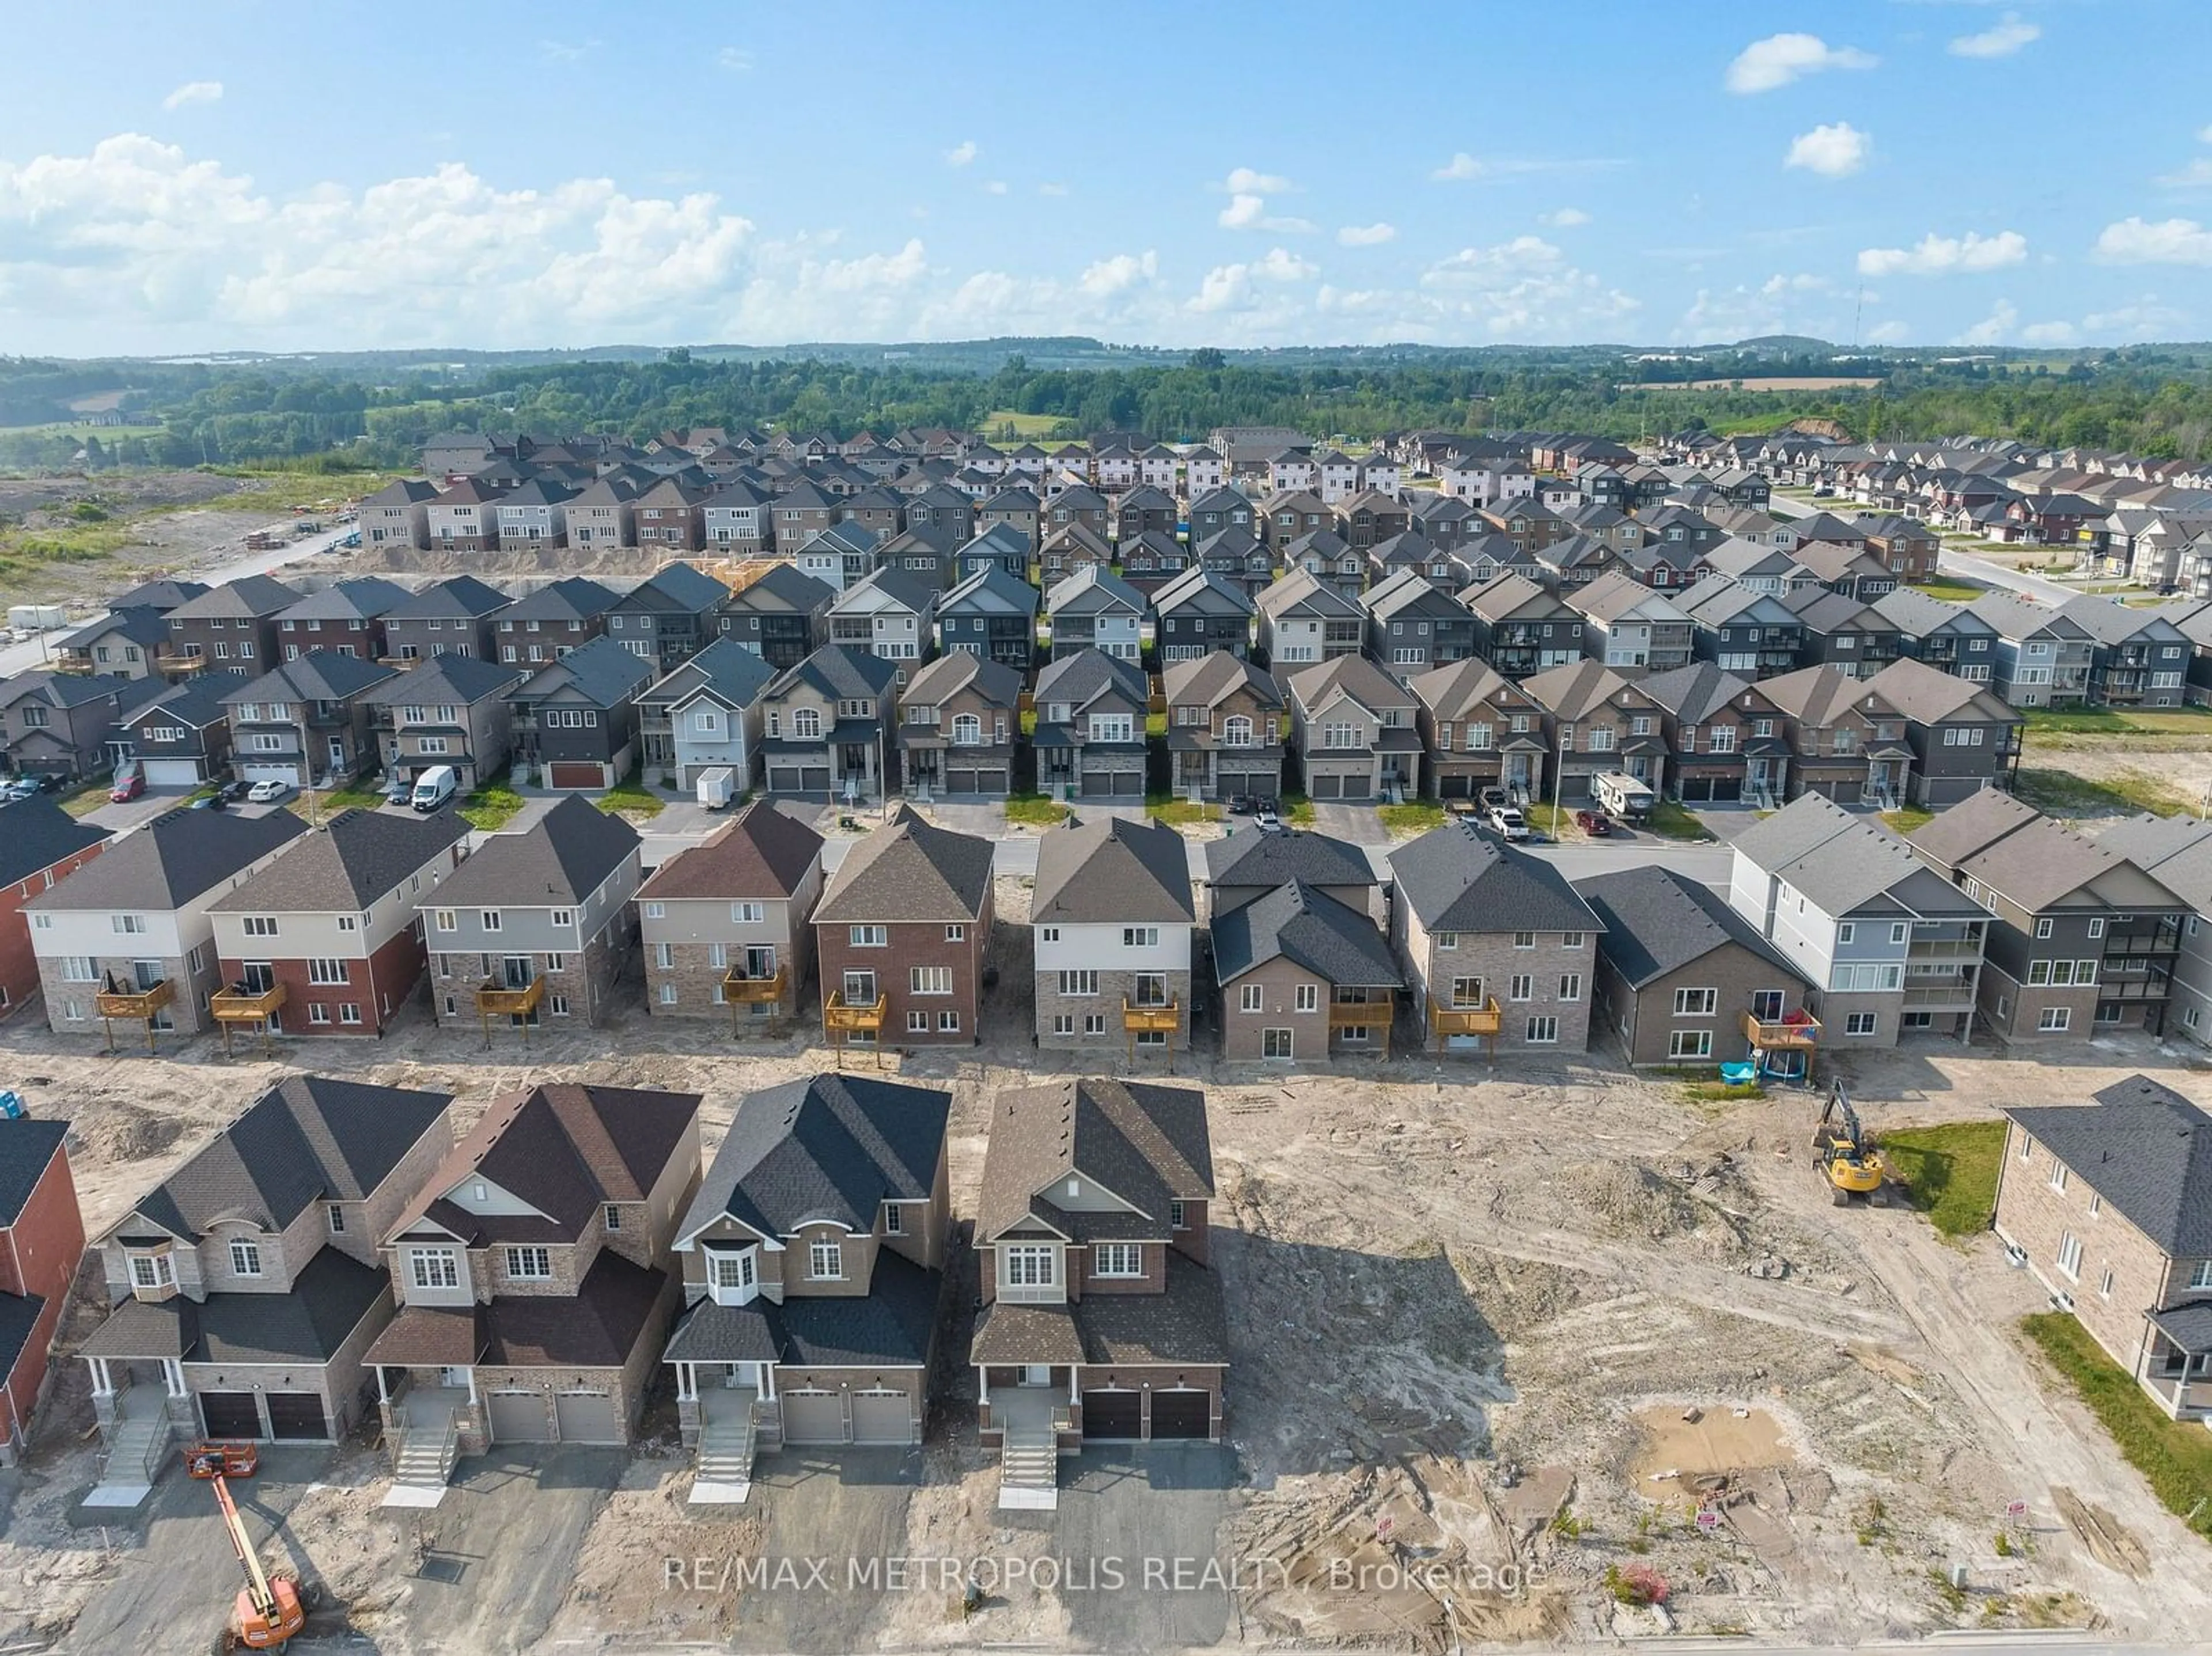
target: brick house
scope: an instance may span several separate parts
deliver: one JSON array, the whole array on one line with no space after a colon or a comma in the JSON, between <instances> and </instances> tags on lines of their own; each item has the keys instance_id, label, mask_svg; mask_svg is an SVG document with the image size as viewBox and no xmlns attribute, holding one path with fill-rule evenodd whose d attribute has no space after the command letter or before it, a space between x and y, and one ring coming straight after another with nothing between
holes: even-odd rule
<instances>
[{"instance_id":1,"label":"brick house","mask_svg":"<svg viewBox=\"0 0 2212 1656\"><path fill-rule=\"evenodd\" d=\"M972 1044L978 1037L984 963L989 956L993 911L991 841L932 827L902 807L896 816L851 847L829 881L815 916L826 1041L835 1048L851 1044L908 1046Z\"/></svg>"},{"instance_id":2,"label":"brick house","mask_svg":"<svg viewBox=\"0 0 2212 1656\"><path fill-rule=\"evenodd\" d=\"M1418 725L1418 701L1410 689L1362 655L1346 655L1297 670L1287 678L1292 745L1301 762L1306 792L1315 799L1370 800L1398 791L1410 798L1420 791L1423 745Z\"/></svg>"},{"instance_id":3,"label":"brick house","mask_svg":"<svg viewBox=\"0 0 2212 1656\"><path fill-rule=\"evenodd\" d=\"M239 779L250 783L275 779L295 787L338 785L376 766L379 748L371 729L372 710L364 697L398 672L377 660L319 652L288 659L222 695L233 733L232 766Z\"/></svg>"},{"instance_id":4,"label":"brick house","mask_svg":"<svg viewBox=\"0 0 2212 1656\"><path fill-rule=\"evenodd\" d=\"M578 576L555 581L496 610L491 622L501 663L532 666L559 659L605 633L607 613L616 602L616 594L597 582Z\"/></svg>"},{"instance_id":5,"label":"brick house","mask_svg":"<svg viewBox=\"0 0 2212 1656\"><path fill-rule=\"evenodd\" d=\"M653 661L627 651L610 636L602 635L538 667L506 692L512 725L515 762L542 787L595 791L613 787L631 773L638 753L638 699L658 674Z\"/></svg>"},{"instance_id":6,"label":"brick house","mask_svg":"<svg viewBox=\"0 0 2212 1656\"><path fill-rule=\"evenodd\" d=\"M32 1416L45 1384L51 1353L85 1247L83 1223L64 1141L68 1125L58 1120L0 1119L0 1464L15 1465L27 1444Z\"/></svg>"},{"instance_id":7,"label":"brick house","mask_svg":"<svg viewBox=\"0 0 2212 1656\"><path fill-rule=\"evenodd\" d=\"M865 650L834 643L817 650L767 684L759 699L765 728L762 740L766 790L770 793L840 798L854 804L881 797L890 779L884 773L898 751L890 737L898 664Z\"/></svg>"},{"instance_id":8,"label":"brick house","mask_svg":"<svg viewBox=\"0 0 2212 1656\"><path fill-rule=\"evenodd\" d=\"M1230 1356L1220 1281L1209 1268L1209 1210L1215 1192L1204 1092L1194 1088L1086 1077L1000 1093L994 1101L975 1232L984 1304L967 1355L978 1373L980 1436L1001 1452L1001 1506L1056 1506L1057 1457L1092 1441L1189 1440L1218 1442L1224 1434L1223 1396Z\"/></svg>"},{"instance_id":9,"label":"brick house","mask_svg":"<svg viewBox=\"0 0 2212 1656\"><path fill-rule=\"evenodd\" d=\"M628 823L569 795L523 833L494 834L431 895L416 903L432 963L433 1007L439 1026L490 1029L499 1019L520 1029L548 1018L602 1022L637 929L631 901L641 883L639 836Z\"/></svg>"},{"instance_id":10,"label":"brick house","mask_svg":"<svg viewBox=\"0 0 2212 1656\"><path fill-rule=\"evenodd\" d=\"M1373 1052L1387 1055L1398 991L1405 986L1403 974L1372 919L1321 889L1296 878L1226 913L1216 908L1210 931L1222 1026L1222 1056L1232 1061L1316 1062L1331 1056Z\"/></svg>"},{"instance_id":11,"label":"brick house","mask_svg":"<svg viewBox=\"0 0 2212 1656\"><path fill-rule=\"evenodd\" d=\"M440 764L453 767L460 790L470 792L508 767L513 743L513 708L508 698L522 676L520 669L463 653L426 658L421 664L368 688L360 699L368 710L377 761L392 781L410 781Z\"/></svg>"},{"instance_id":12,"label":"brick house","mask_svg":"<svg viewBox=\"0 0 2212 1656\"><path fill-rule=\"evenodd\" d=\"M1193 660L1219 651L1241 658L1248 653L1255 606L1242 587L1202 568L1192 567L1160 585L1151 596L1158 658L1164 665Z\"/></svg>"},{"instance_id":13,"label":"brick house","mask_svg":"<svg viewBox=\"0 0 2212 1656\"><path fill-rule=\"evenodd\" d=\"M1411 678L1407 687L1418 703L1417 727L1422 741L1429 788L1439 799L1475 799L1486 786L1502 786L1515 797L1540 797L1544 792L1548 753L1542 707L1534 699L1479 659L1471 658L1432 669Z\"/></svg>"},{"instance_id":14,"label":"brick house","mask_svg":"<svg viewBox=\"0 0 2212 1656\"><path fill-rule=\"evenodd\" d=\"M295 1035L381 1035L417 989L426 962L417 912L464 858L470 825L454 811L424 816L353 809L326 821L319 831L299 837L210 907L210 913L223 989L212 999L211 1014L226 1025Z\"/></svg>"},{"instance_id":15,"label":"brick house","mask_svg":"<svg viewBox=\"0 0 2212 1656\"><path fill-rule=\"evenodd\" d=\"M1555 798L1564 804L1594 798L1595 779L1601 775L1624 773L1643 782L1656 794L1665 787L1668 748L1662 729L1662 709L1645 691L1597 662L1586 660L1534 674L1522 682L1521 690L1544 710Z\"/></svg>"},{"instance_id":16,"label":"brick house","mask_svg":"<svg viewBox=\"0 0 2212 1656\"><path fill-rule=\"evenodd\" d=\"M1167 741L1172 790L1176 795L1212 801L1243 797L1273 800L1282 793L1288 719L1282 695L1273 676L1241 658L1218 652L1200 658L1169 664L1162 673L1162 690L1168 705Z\"/></svg>"},{"instance_id":17,"label":"brick house","mask_svg":"<svg viewBox=\"0 0 2212 1656\"><path fill-rule=\"evenodd\" d=\"M342 579L319 591L310 592L277 614L279 658L288 662L317 652L376 661L388 656L386 615L410 596L407 590L380 577Z\"/></svg>"},{"instance_id":18,"label":"brick house","mask_svg":"<svg viewBox=\"0 0 2212 1656\"><path fill-rule=\"evenodd\" d=\"M946 1091L872 1077L823 1074L750 1094L739 1101L727 1134L678 1228L675 1243L686 1308L663 1356L674 1369L681 1436L699 1457L692 1503L744 1501L757 1452L790 1446L920 1444L927 1416L951 1220Z\"/></svg>"},{"instance_id":19,"label":"brick house","mask_svg":"<svg viewBox=\"0 0 2212 1656\"><path fill-rule=\"evenodd\" d=\"M700 1185L699 1095L594 1085L548 1083L495 1099L475 1126L416 1188L402 1213L378 1234L398 1308L367 1352L398 1483L442 1489L451 1462L410 1453L425 1442L477 1454L500 1442L629 1443L680 1295L671 1248L677 1224Z\"/></svg>"},{"instance_id":20,"label":"brick house","mask_svg":"<svg viewBox=\"0 0 2212 1656\"><path fill-rule=\"evenodd\" d=\"M496 659L494 617L514 600L474 576L461 575L436 583L400 600L383 613L386 659L401 663L452 654L488 661Z\"/></svg>"},{"instance_id":21,"label":"brick house","mask_svg":"<svg viewBox=\"0 0 2212 1656\"><path fill-rule=\"evenodd\" d=\"M1668 783L1671 797L1694 803L1780 799L1796 785L1785 717L1772 695L1772 686L1788 680L1771 680L1759 686L1711 663L1695 663L1642 679L1638 687L1659 709L1661 731L1668 749Z\"/></svg>"},{"instance_id":22,"label":"brick house","mask_svg":"<svg viewBox=\"0 0 2212 1656\"><path fill-rule=\"evenodd\" d=\"M267 575L242 577L208 591L167 611L168 645L156 664L166 673L210 670L258 675L278 659L276 616L302 597L298 591Z\"/></svg>"},{"instance_id":23,"label":"brick house","mask_svg":"<svg viewBox=\"0 0 2212 1656\"><path fill-rule=\"evenodd\" d=\"M2197 1104L2139 1074L2094 1093L2088 1106L2007 1107L2008 1123L1996 1194L1994 1229L2052 1295L2166 1414L2177 1419L2212 1420L2212 1119Z\"/></svg>"},{"instance_id":24,"label":"brick house","mask_svg":"<svg viewBox=\"0 0 2212 1656\"><path fill-rule=\"evenodd\" d=\"M1020 719L1023 674L1016 668L964 650L956 650L928 664L912 676L901 702L897 743L904 787L912 795L1004 798L1013 790L1021 743Z\"/></svg>"},{"instance_id":25,"label":"brick house","mask_svg":"<svg viewBox=\"0 0 2212 1656\"><path fill-rule=\"evenodd\" d=\"M1832 666L1820 665L1763 681L1755 688L1771 705L1771 715L1754 715L1751 722L1753 736L1779 734L1787 743L1790 756L1787 786L1781 797L1791 799L1810 792L1846 804L1904 797L1913 755L1905 743L1905 722L1897 710L1864 684Z\"/></svg>"},{"instance_id":26,"label":"brick house","mask_svg":"<svg viewBox=\"0 0 2212 1656\"><path fill-rule=\"evenodd\" d=\"M355 1428L365 1383L364 1352L392 1317L392 1289L376 1239L453 1144L448 1095L305 1074L281 1081L97 1239L111 1315L77 1350L90 1368L95 1417L109 1447L109 1481L152 1483L173 1438L339 1441Z\"/></svg>"},{"instance_id":27,"label":"brick house","mask_svg":"<svg viewBox=\"0 0 2212 1656\"><path fill-rule=\"evenodd\" d=\"M74 780L118 768L126 761L130 745L125 732L136 710L159 695L162 686L149 681L34 670L0 682L0 746L9 770L20 776L53 776Z\"/></svg>"},{"instance_id":28,"label":"brick house","mask_svg":"<svg viewBox=\"0 0 2212 1656\"><path fill-rule=\"evenodd\" d=\"M1510 846L1469 821L1456 820L1394 849L1390 860L1392 943L1415 998L1425 1048L1435 1052L1488 1049L1586 1051L1601 921L1553 864Z\"/></svg>"},{"instance_id":29,"label":"brick house","mask_svg":"<svg viewBox=\"0 0 2212 1656\"><path fill-rule=\"evenodd\" d=\"M1118 1055L1166 1054L1189 1047L1195 913L1184 838L1169 825L1106 817L1085 822L1073 818L1039 840L1031 923L1034 943L1036 1039L1041 1049Z\"/></svg>"},{"instance_id":30,"label":"brick house","mask_svg":"<svg viewBox=\"0 0 2212 1656\"><path fill-rule=\"evenodd\" d=\"M1095 648L1059 655L1038 674L1034 690L1036 720L1032 739L1039 790L1054 797L1140 800L1146 790L1148 695L1146 680L1133 659L1114 657Z\"/></svg>"},{"instance_id":31,"label":"brick house","mask_svg":"<svg viewBox=\"0 0 2212 1656\"><path fill-rule=\"evenodd\" d=\"M113 831L73 817L50 797L36 796L0 806L0 1020L38 999L41 977L24 905L101 854L110 845Z\"/></svg>"},{"instance_id":32,"label":"brick house","mask_svg":"<svg viewBox=\"0 0 2212 1656\"><path fill-rule=\"evenodd\" d=\"M710 836L662 863L638 891L640 943L645 955L647 1010L654 1016L727 1018L735 1034L795 1017L816 957L812 917L823 889L822 839L811 827L762 801L749 806Z\"/></svg>"},{"instance_id":33,"label":"brick house","mask_svg":"<svg viewBox=\"0 0 2212 1656\"><path fill-rule=\"evenodd\" d=\"M827 611L838 590L787 562L778 562L733 591L723 605L716 624L720 635L759 655L779 672L789 670L827 640Z\"/></svg>"},{"instance_id":34,"label":"brick house","mask_svg":"<svg viewBox=\"0 0 2212 1656\"><path fill-rule=\"evenodd\" d=\"M1343 656L1361 653L1366 614L1354 600L1340 593L1328 578L1301 568L1291 571L1257 595L1257 646L1272 669L1285 672Z\"/></svg>"}]
</instances>

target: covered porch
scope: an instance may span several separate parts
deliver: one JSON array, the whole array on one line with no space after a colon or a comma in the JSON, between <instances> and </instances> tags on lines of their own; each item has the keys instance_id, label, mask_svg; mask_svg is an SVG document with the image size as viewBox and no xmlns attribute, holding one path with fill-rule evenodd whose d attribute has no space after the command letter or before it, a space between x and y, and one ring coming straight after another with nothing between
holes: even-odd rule
<instances>
[{"instance_id":1,"label":"covered porch","mask_svg":"<svg viewBox=\"0 0 2212 1656\"><path fill-rule=\"evenodd\" d=\"M2165 1410L2178 1419L2198 1419L2212 1425L2212 1301L2199 1301L2149 1313L2150 1338L2139 1380Z\"/></svg>"}]
</instances>

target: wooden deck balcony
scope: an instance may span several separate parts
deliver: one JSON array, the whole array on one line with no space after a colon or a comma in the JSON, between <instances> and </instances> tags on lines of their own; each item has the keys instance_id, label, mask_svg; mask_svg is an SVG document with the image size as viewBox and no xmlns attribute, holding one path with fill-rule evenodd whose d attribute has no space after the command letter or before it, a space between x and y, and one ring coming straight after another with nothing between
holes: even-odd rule
<instances>
[{"instance_id":1,"label":"wooden deck balcony","mask_svg":"<svg viewBox=\"0 0 2212 1656\"><path fill-rule=\"evenodd\" d=\"M1123 1004L1123 1025L1126 1033L1163 1033L1171 1036L1178 1033L1182 1027L1182 1011L1179 998L1172 998L1164 1005L1137 1005L1125 997Z\"/></svg>"},{"instance_id":2,"label":"wooden deck balcony","mask_svg":"<svg viewBox=\"0 0 2212 1656\"><path fill-rule=\"evenodd\" d=\"M1498 1003L1492 997L1480 1006L1447 1005L1431 999L1429 1005L1429 1022L1431 1034L1441 1037L1480 1037L1493 1039L1502 1032L1503 1015Z\"/></svg>"},{"instance_id":3,"label":"wooden deck balcony","mask_svg":"<svg viewBox=\"0 0 2212 1656\"><path fill-rule=\"evenodd\" d=\"M888 998L881 994L872 1003L848 1003L841 990L830 994L824 1004L823 1017L825 1034L847 1034L858 1033L879 1034L887 1013Z\"/></svg>"},{"instance_id":4,"label":"wooden deck balcony","mask_svg":"<svg viewBox=\"0 0 2212 1656\"><path fill-rule=\"evenodd\" d=\"M1332 1001L1328 1006L1328 1027L1333 1030L1353 1028L1382 1028L1387 1031L1394 1018L1394 1002L1387 998L1380 1000L1360 1002Z\"/></svg>"},{"instance_id":5,"label":"wooden deck balcony","mask_svg":"<svg viewBox=\"0 0 2212 1656\"><path fill-rule=\"evenodd\" d=\"M203 654L185 654L161 652L155 658L155 666L164 676L185 677L206 671L213 664L212 659Z\"/></svg>"},{"instance_id":6,"label":"wooden deck balcony","mask_svg":"<svg viewBox=\"0 0 2212 1656\"><path fill-rule=\"evenodd\" d=\"M1742 1027L1747 1042L1753 1050L1810 1052L1819 1047L1821 1028L1819 1021L1809 1017L1802 1022L1761 1019L1748 1010L1742 1014Z\"/></svg>"},{"instance_id":7,"label":"wooden deck balcony","mask_svg":"<svg viewBox=\"0 0 2212 1656\"><path fill-rule=\"evenodd\" d=\"M721 981L724 998L729 1003L741 1004L782 1002L788 983L787 967L780 967L773 974L767 976L748 976L737 968L731 968Z\"/></svg>"},{"instance_id":8,"label":"wooden deck balcony","mask_svg":"<svg viewBox=\"0 0 2212 1656\"><path fill-rule=\"evenodd\" d=\"M521 988L511 987L498 979L487 979L476 991L476 1007L481 1016L528 1016L537 1012L544 1001L546 980L541 976L534 976L529 985Z\"/></svg>"},{"instance_id":9,"label":"wooden deck balcony","mask_svg":"<svg viewBox=\"0 0 2212 1656\"><path fill-rule=\"evenodd\" d=\"M165 978L146 987L96 992L94 998L96 1011L100 1017L149 1020L174 1001L174 985Z\"/></svg>"},{"instance_id":10,"label":"wooden deck balcony","mask_svg":"<svg viewBox=\"0 0 2212 1656\"><path fill-rule=\"evenodd\" d=\"M210 996L210 1013L220 1024L262 1022L283 1007L288 1000L288 986L281 981L271 984L268 988L256 992L241 986L228 986Z\"/></svg>"}]
</instances>

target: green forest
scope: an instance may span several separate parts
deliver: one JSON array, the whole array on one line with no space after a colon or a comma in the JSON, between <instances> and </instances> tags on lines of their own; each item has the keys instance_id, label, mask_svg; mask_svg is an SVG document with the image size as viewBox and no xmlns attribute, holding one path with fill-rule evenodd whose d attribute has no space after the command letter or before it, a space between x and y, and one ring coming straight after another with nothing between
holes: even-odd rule
<instances>
[{"instance_id":1,"label":"green forest","mask_svg":"<svg viewBox=\"0 0 2212 1656\"><path fill-rule=\"evenodd\" d=\"M1693 354L1638 354L1618 348L1118 353L1085 341L1047 341L1034 361L1019 339L934 348L919 361L894 348L831 347L785 358L715 347L516 358L421 354L174 362L0 360L0 467L301 464L337 470L410 464L424 437L453 428L557 434L584 430L644 439L667 427L746 425L848 434L910 425L945 426L1011 438L1014 414L1024 434L1068 439L1110 429L1187 441L1226 424L1277 424L1354 442L1405 428L1486 431L1565 429L1631 440L1669 431L1763 432L1805 416L1827 419L1854 437L1911 439L1969 434L2199 458L2212 452L2212 348L2184 346L1948 357L1934 352L1885 350L1844 356L1818 341L1781 339ZM1691 389L1684 381L1846 375L1878 379L1876 385L1817 390ZM125 427L106 431L70 422L71 404L90 397L113 401Z\"/></svg>"}]
</instances>

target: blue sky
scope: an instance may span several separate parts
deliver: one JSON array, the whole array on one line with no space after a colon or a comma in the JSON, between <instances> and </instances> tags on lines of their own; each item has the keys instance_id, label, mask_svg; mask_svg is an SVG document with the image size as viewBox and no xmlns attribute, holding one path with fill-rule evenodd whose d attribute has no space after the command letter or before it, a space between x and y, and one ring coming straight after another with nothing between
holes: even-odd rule
<instances>
[{"instance_id":1,"label":"blue sky","mask_svg":"<svg viewBox=\"0 0 2212 1656\"><path fill-rule=\"evenodd\" d=\"M69 353L925 338L1066 331L1143 344L1702 343L1787 330L1896 343L2108 343L2212 336L2212 105L2205 0L1861 0L1856 3L1319 5L1126 3L1103 11L1018 6L500 3L13 3L16 69L0 110L0 351Z\"/></svg>"}]
</instances>

